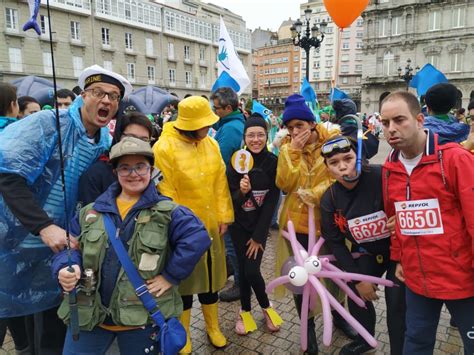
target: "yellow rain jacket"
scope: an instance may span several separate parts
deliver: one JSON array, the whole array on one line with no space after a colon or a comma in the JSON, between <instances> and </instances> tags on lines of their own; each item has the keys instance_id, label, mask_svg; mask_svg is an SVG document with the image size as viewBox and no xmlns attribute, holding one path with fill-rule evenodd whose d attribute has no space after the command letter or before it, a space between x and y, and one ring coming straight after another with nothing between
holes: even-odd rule
<instances>
[{"instance_id":1,"label":"yellow rain jacket","mask_svg":"<svg viewBox=\"0 0 474 355\"><path fill-rule=\"evenodd\" d=\"M228 224L233 222L233 208L224 165L217 142L212 137L207 137L198 142L192 140L179 133L174 127L174 121L166 124L158 142L154 145L155 165L163 173L163 179L157 187L163 195L170 197L177 203L190 208L203 222L212 240L211 249L204 254L191 275L180 284L179 290L182 296L208 292L216 292L224 287L227 277L223 236L219 236L219 224ZM211 266L208 262L208 255L210 251ZM208 284L211 278L212 285Z\"/></svg>"},{"instance_id":2,"label":"yellow rain jacket","mask_svg":"<svg viewBox=\"0 0 474 355\"><path fill-rule=\"evenodd\" d=\"M301 150L295 150L290 147L291 142L282 146L278 160L276 184L286 195L279 219L280 228L287 230L287 223L290 218L294 224L296 233L308 234L308 203L314 205L314 209L317 238L320 233L320 199L329 186L334 182L326 168L321 152L321 146L328 139L341 133L338 128L328 131L323 125L319 124L315 127L320 137L316 143L308 144ZM288 241L279 233L277 244L276 276L280 276L280 269L289 256L294 254ZM284 297L286 289L283 285L274 290L276 297ZM322 254L327 254L323 246ZM326 283L326 287L334 288Z\"/></svg>"}]
</instances>

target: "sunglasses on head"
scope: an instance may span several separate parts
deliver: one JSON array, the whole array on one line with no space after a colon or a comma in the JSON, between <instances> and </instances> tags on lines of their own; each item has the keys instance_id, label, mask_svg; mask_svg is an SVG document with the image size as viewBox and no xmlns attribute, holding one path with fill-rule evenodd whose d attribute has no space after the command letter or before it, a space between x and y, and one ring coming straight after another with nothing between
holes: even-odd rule
<instances>
[{"instance_id":1,"label":"sunglasses on head","mask_svg":"<svg viewBox=\"0 0 474 355\"><path fill-rule=\"evenodd\" d=\"M351 144L350 140L346 137L341 137L334 139L327 142L322 145L321 149L321 153L324 157L328 157L334 154L339 153L346 153L350 151L351 149Z\"/></svg>"}]
</instances>

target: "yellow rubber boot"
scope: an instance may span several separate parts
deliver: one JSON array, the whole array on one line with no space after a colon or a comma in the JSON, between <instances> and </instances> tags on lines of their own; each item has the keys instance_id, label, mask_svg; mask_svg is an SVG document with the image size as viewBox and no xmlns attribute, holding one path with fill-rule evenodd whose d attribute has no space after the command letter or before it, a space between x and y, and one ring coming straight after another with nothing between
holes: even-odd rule
<instances>
[{"instance_id":1,"label":"yellow rubber boot","mask_svg":"<svg viewBox=\"0 0 474 355\"><path fill-rule=\"evenodd\" d=\"M179 354L191 354L192 350L192 345L190 337L190 325L191 309L190 309L183 311L182 315L181 313L180 321L186 331L187 337L186 345L179 351Z\"/></svg>"},{"instance_id":2,"label":"yellow rubber boot","mask_svg":"<svg viewBox=\"0 0 474 355\"><path fill-rule=\"evenodd\" d=\"M219 327L218 312L218 303L206 305L202 304L202 308L203 314L205 320L207 333L213 346L220 348L226 346L227 342L226 338L222 333Z\"/></svg>"}]
</instances>

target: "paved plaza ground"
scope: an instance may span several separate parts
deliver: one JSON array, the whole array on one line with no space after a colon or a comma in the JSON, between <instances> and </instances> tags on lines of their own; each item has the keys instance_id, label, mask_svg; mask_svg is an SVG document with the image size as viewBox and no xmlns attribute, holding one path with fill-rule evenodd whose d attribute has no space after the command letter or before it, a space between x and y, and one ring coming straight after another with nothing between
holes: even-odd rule
<instances>
[{"instance_id":1,"label":"paved plaza ground","mask_svg":"<svg viewBox=\"0 0 474 355\"><path fill-rule=\"evenodd\" d=\"M271 334L265 328L262 313L253 297L253 312L258 328L255 332L243 337L236 334L234 330L236 316L240 306L240 302L220 303L220 323L223 333L227 336L228 344L223 350L217 350L209 344L205 330L205 326L199 303L196 298L193 307L191 325L191 337L193 345L193 353L200 354L301 354L300 343L299 319L295 309L292 297L288 296L285 298L276 300L271 297L273 305L285 322L278 333ZM437 333L437 339L434 355L449 354L463 354L462 345L457 329L449 326L449 315L444 307ZM377 316L376 337L379 343L376 354L390 354L386 322L386 310L383 290L379 292L380 298L375 304ZM316 330L321 354L338 354L341 347L350 341L338 330L334 330L332 346L327 348L322 345L322 317L316 317ZM268 241L262 265L262 273L267 282L274 278L275 244L278 232L272 231L271 236ZM389 148L385 141L381 139L381 144L378 156L373 160L377 163L381 163L387 155ZM4 346L8 354L14 354L14 348L12 340L8 338ZM114 346L107 354L118 354L118 349Z\"/></svg>"}]
</instances>

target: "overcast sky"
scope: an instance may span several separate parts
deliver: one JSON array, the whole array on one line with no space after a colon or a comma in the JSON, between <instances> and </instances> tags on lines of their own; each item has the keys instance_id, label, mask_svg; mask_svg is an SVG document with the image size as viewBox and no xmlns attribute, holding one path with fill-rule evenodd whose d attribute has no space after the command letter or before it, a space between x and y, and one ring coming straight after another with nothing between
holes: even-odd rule
<instances>
[{"instance_id":1,"label":"overcast sky","mask_svg":"<svg viewBox=\"0 0 474 355\"><path fill-rule=\"evenodd\" d=\"M277 30L282 22L290 17L295 21L299 16L300 3L307 2L303 0L204 0L204 2L212 3L219 6L226 8L235 13L241 15L246 22L247 28L254 29L260 27L263 29Z\"/></svg>"}]
</instances>

